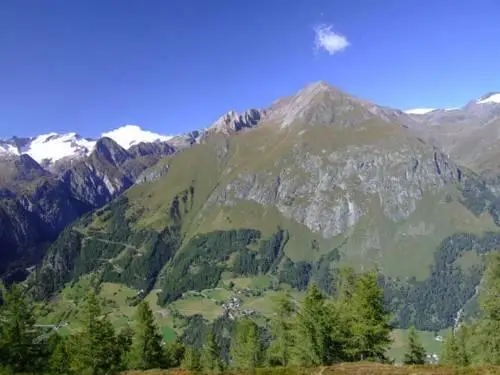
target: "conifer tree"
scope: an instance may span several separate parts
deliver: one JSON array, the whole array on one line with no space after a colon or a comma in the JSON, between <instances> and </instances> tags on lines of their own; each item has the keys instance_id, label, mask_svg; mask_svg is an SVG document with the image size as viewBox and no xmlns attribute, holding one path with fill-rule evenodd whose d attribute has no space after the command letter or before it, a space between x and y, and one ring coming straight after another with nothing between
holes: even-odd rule
<instances>
[{"instance_id":1,"label":"conifer tree","mask_svg":"<svg viewBox=\"0 0 500 375\"><path fill-rule=\"evenodd\" d=\"M291 358L294 342L294 336L293 331L294 327L293 320L294 305L289 296L290 295L282 294L278 299L276 304L274 317L271 324L272 341L269 349L270 355L270 360L272 365L288 366Z\"/></svg>"},{"instance_id":2,"label":"conifer tree","mask_svg":"<svg viewBox=\"0 0 500 375\"><path fill-rule=\"evenodd\" d=\"M348 313L351 315L349 327L350 331L348 341L345 350L349 357L354 361L365 360L387 361L385 354L391 343L390 333L392 328L389 326L390 316L385 310L382 290L377 283L377 272L371 271L357 277L353 293L350 299Z\"/></svg>"},{"instance_id":3,"label":"conifer tree","mask_svg":"<svg viewBox=\"0 0 500 375\"><path fill-rule=\"evenodd\" d=\"M34 306L19 286L14 285L8 290L2 286L2 295L3 303L0 309L0 364L14 372L30 372L39 370L42 365L42 360L43 352L40 344L36 343L36 337L42 334L35 329Z\"/></svg>"},{"instance_id":4,"label":"conifer tree","mask_svg":"<svg viewBox=\"0 0 500 375\"><path fill-rule=\"evenodd\" d=\"M66 375L70 374L70 354L68 348L67 339L59 338L56 343L51 355L49 362L49 372L52 374L57 374Z\"/></svg>"},{"instance_id":5,"label":"conifer tree","mask_svg":"<svg viewBox=\"0 0 500 375\"><path fill-rule=\"evenodd\" d=\"M336 310L332 304L326 303L326 299L316 284L312 283L309 288L305 299L296 316L296 322L295 333L294 360L301 366L310 366L329 365L336 361L340 356L340 347L338 341L338 315Z\"/></svg>"},{"instance_id":6,"label":"conifer tree","mask_svg":"<svg viewBox=\"0 0 500 375\"><path fill-rule=\"evenodd\" d=\"M458 356L458 347L455 335L451 329L447 338L446 338L441 351L440 363L446 365L451 366L457 366L459 361Z\"/></svg>"},{"instance_id":7,"label":"conifer tree","mask_svg":"<svg viewBox=\"0 0 500 375\"><path fill-rule=\"evenodd\" d=\"M129 355L130 360L129 364L131 368L136 369L145 370L155 368L160 368L164 366L165 359L162 344L162 338L155 323L153 314L147 301L143 301L137 306L136 321L136 325L132 342L132 346Z\"/></svg>"},{"instance_id":8,"label":"conifer tree","mask_svg":"<svg viewBox=\"0 0 500 375\"><path fill-rule=\"evenodd\" d=\"M409 365L421 365L425 364L426 356L426 352L419 339L418 334L415 327L410 327L408 333L407 352L405 353L403 363Z\"/></svg>"},{"instance_id":9,"label":"conifer tree","mask_svg":"<svg viewBox=\"0 0 500 375\"><path fill-rule=\"evenodd\" d=\"M263 366L264 353L259 333L258 327L255 322L249 319L243 319L237 322L236 331L235 335L231 343L231 354L233 363L233 367L240 369L253 369Z\"/></svg>"},{"instance_id":10,"label":"conifer tree","mask_svg":"<svg viewBox=\"0 0 500 375\"><path fill-rule=\"evenodd\" d=\"M216 341L216 338L213 332L209 332L205 342L202 349L201 360L201 366L204 371L214 373L218 373L222 371L223 367L221 359L221 354L220 349Z\"/></svg>"},{"instance_id":11,"label":"conifer tree","mask_svg":"<svg viewBox=\"0 0 500 375\"><path fill-rule=\"evenodd\" d=\"M95 293L89 292L85 301L83 309L83 315L81 321L82 327L82 331L72 337L70 348L71 356L71 370L78 374L82 373L96 375L111 373L121 370L122 360L122 354L121 349L117 342L115 332L110 322L106 316L102 316L102 312L99 300Z\"/></svg>"},{"instance_id":12,"label":"conifer tree","mask_svg":"<svg viewBox=\"0 0 500 375\"><path fill-rule=\"evenodd\" d=\"M199 351L194 347L190 346L186 346L188 347L185 347L184 356L181 366L183 368L191 372L197 372L201 370L200 355Z\"/></svg>"},{"instance_id":13,"label":"conifer tree","mask_svg":"<svg viewBox=\"0 0 500 375\"><path fill-rule=\"evenodd\" d=\"M180 339L175 339L177 340L172 343L165 345L165 353L166 361L165 368L171 368L180 367L184 358L186 348Z\"/></svg>"},{"instance_id":14,"label":"conifer tree","mask_svg":"<svg viewBox=\"0 0 500 375\"><path fill-rule=\"evenodd\" d=\"M489 255L488 262L488 267L484 277L484 281L480 295L481 318L478 323L477 330L477 338L479 346L478 359L479 363L494 365L500 365L500 253L495 253Z\"/></svg>"},{"instance_id":15,"label":"conifer tree","mask_svg":"<svg viewBox=\"0 0 500 375\"><path fill-rule=\"evenodd\" d=\"M470 354L467 347L467 341L469 340L468 333L468 327L462 325L454 332L450 330L449 334L444 343L443 348L441 354L440 363L450 366L457 366L462 367L470 365Z\"/></svg>"}]
</instances>

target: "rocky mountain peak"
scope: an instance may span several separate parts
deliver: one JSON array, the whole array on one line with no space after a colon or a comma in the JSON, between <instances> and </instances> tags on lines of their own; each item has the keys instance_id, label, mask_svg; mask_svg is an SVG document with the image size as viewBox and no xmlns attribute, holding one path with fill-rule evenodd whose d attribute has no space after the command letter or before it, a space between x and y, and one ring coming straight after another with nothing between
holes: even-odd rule
<instances>
[{"instance_id":1,"label":"rocky mountain peak","mask_svg":"<svg viewBox=\"0 0 500 375\"><path fill-rule=\"evenodd\" d=\"M369 108L371 103L362 100L346 93L324 81L319 81L306 86L294 95L276 101L269 110L269 120L278 122L282 128L287 127L293 124L306 125L326 125L349 126L360 123L373 116L373 114Z\"/></svg>"},{"instance_id":2,"label":"rocky mountain peak","mask_svg":"<svg viewBox=\"0 0 500 375\"><path fill-rule=\"evenodd\" d=\"M91 156L95 156L99 158L99 159L103 159L116 165L122 164L126 159L130 158L130 154L122 147L116 142L112 139L107 137L103 137L96 142L95 149Z\"/></svg>"},{"instance_id":3,"label":"rocky mountain peak","mask_svg":"<svg viewBox=\"0 0 500 375\"><path fill-rule=\"evenodd\" d=\"M257 109L250 109L244 112L229 111L218 119L206 132L213 133L220 133L228 135L239 131L245 128L252 128L256 126L264 115L264 111Z\"/></svg>"}]
</instances>

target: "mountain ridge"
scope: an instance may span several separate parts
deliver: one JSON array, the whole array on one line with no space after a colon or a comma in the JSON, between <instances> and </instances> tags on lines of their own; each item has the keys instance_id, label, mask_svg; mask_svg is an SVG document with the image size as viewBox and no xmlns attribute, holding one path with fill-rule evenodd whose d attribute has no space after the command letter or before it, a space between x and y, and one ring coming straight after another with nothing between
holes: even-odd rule
<instances>
[{"instance_id":1,"label":"mountain ridge","mask_svg":"<svg viewBox=\"0 0 500 375\"><path fill-rule=\"evenodd\" d=\"M326 291L332 291L332 275L342 263L360 268L375 267L380 271L387 297L387 304L394 313L397 325L404 327L414 324L423 329L441 329L452 324L458 313L472 298L479 282L485 253L500 249L500 199L479 174L457 162L434 142L419 135L421 129L432 126L399 111L359 99L320 82L275 102L263 110L257 123L238 128L236 121L246 117L234 114L216 125L222 132L204 132L180 152L169 154L143 172L140 179L100 209L90 212L66 228L48 250L44 259L30 279L35 286L34 294L41 299L53 297L67 284L87 275L97 275L102 282L121 284L157 299L160 305L167 306L193 291L215 288L220 284L243 278L265 277L271 282L264 290L286 286L301 291L313 279Z\"/></svg>"}]
</instances>

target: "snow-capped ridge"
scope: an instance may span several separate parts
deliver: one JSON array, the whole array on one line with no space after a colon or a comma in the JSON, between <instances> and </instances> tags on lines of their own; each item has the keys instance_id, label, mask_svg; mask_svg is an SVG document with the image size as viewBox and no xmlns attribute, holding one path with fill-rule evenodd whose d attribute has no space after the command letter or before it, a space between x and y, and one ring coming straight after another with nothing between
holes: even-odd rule
<instances>
[{"instance_id":1,"label":"snow-capped ridge","mask_svg":"<svg viewBox=\"0 0 500 375\"><path fill-rule=\"evenodd\" d=\"M93 149L95 145L95 141L86 139L75 133L60 134L52 132L47 134L43 134L33 138L30 143L23 147L20 151L21 154L28 154L35 160L40 163L45 161L51 163L67 157L81 157L89 154Z\"/></svg>"},{"instance_id":2,"label":"snow-capped ridge","mask_svg":"<svg viewBox=\"0 0 500 375\"><path fill-rule=\"evenodd\" d=\"M171 136L161 135L150 131L144 130L140 127L136 125L126 125L102 134L101 133L101 137L108 137L112 139L125 149L127 149L134 145L138 144L142 142L163 142L167 141L173 137Z\"/></svg>"},{"instance_id":3,"label":"snow-capped ridge","mask_svg":"<svg viewBox=\"0 0 500 375\"><path fill-rule=\"evenodd\" d=\"M500 104L500 93L496 92L497 93L490 93L480 98L476 101L476 104Z\"/></svg>"},{"instance_id":4,"label":"snow-capped ridge","mask_svg":"<svg viewBox=\"0 0 500 375\"><path fill-rule=\"evenodd\" d=\"M435 108L416 108L404 111L407 114L419 115L423 115L434 111L438 109Z\"/></svg>"}]
</instances>

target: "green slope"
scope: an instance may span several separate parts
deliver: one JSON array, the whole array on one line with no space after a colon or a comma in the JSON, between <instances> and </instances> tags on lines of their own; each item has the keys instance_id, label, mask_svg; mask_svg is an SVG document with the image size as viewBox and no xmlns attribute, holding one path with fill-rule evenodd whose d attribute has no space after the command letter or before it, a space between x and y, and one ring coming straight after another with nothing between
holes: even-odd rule
<instances>
[{"instance_id":1,"label":"green slope","mask_svg":"<svg viewBox=\"0 0 500 375\"><path fill-rule=\"evenodd\" d=\"M310 280L316 280L325 291L333 292L336 269L345 263L360 269L377 266L383 277L388 306L393 310L396 324L403 328L415 323L421 329L442 329L452 324L457 313L473 296L481 277L484 253L500 249L499 213L500 203L476 175L459 167L444 154L408 133L400 124L383 120L372 115L358 102L349 100L333 123L308 123L314 116L309 107L324 111L323 94L307 102L307 110L286 126L272 116L257 128L228 137L217 134L211 136L203 143L166 158L153 168L168 168L168 173L158 181L137 185L107 206L81 219L66 230L50 249L43 263L32 278L34 295L43 300L57 294L68 283L90 273L96 273L102 282L121 284L135 290L159 290L157 304L164 307L178 304L186 315L209 310L212 317L221 313L217 305L202 299L179 302L186 293L216 288L223 280L267 280L261 288L266 294L280 288L304 289ZM266 302L252 302L262 307Z\"/></svg>"}]
</instances>

